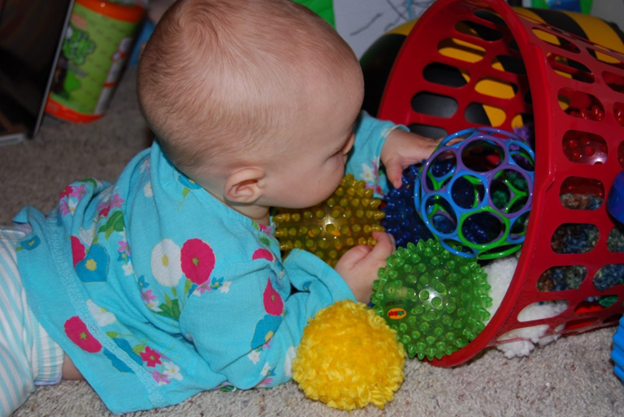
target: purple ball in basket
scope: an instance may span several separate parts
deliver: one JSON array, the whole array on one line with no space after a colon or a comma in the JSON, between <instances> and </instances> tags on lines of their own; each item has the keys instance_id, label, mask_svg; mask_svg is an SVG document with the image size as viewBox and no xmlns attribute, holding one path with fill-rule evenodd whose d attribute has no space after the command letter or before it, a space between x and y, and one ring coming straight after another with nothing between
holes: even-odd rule
<instances>
[{"instance_id":1,"label":"purple ball in basket","mask_svg":"<svg viewBox=\"0 0 624 417\"><path fill-rule=\"evenodd\" d=\"M492 259L509 255L520 249L525 237L532 198L535 158L533 151L523 138L513 133L494 128L481 127L463 130L445 138L421 168L414 189L414 203L426 226L447 250L460 256Z\"/></svg>"}]
</instances>

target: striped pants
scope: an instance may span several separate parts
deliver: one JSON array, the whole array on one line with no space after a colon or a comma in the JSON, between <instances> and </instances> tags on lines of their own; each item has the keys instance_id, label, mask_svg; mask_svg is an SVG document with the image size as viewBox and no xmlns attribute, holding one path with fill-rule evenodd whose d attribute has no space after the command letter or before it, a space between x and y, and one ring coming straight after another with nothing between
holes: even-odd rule
<instances>
[{"instance_id":1,"label":"striped pants","mask_svg":"<svg viewBox=\"0 0 624 417\"><path fill-rule=\"evenodd\" d=\"M26 235L25 231L12 228L0 228L0 417L8 416L20 406L34 390L36 385L48 385L58 383L62 375L63 352L40 325L29 309L25 293L16 263L16 247Z\"/></svg>"}]
</instances>

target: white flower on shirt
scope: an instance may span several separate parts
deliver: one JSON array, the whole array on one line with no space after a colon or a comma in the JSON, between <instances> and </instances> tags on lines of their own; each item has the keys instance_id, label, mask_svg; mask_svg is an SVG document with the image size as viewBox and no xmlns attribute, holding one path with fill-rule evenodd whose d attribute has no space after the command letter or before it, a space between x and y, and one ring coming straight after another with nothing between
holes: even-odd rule
<instances>
[{"instance_id":1,"label":"white flower on shirt","mask_svg":"<svg viewBox=\"0 0 624 417\"><path fill-rule=\"evenodd\" d=\"M182 380L183 378L182 374L180 372L180 367L171 362L164 362L163 364L164 370L164 374L171 379L173 379Z\"/></svg>"},{"instance_id":2,"label":"white flower on shirt","mask_svg":"<svg viewBox=\"0 0 624 417\"><path fill-rule=\"evenodd\" d=\"M263 376L267 376L267 375L271 369L271 367L267 361L264 366L261 372L259 373Z\"/></svg>"},{"instance_id":3,"label":"white flower on shirt","mask_svg":"<svg viewBox=\"0 0 624 417\"><path fill-rule=\"evenodd\" d=\"M374 168L364 163L362 165L362 173L358 176L362 179L367 183L374 183L376 178L375 175Z\"/></svg>"},{"instance_id":4,"label":"white flower on shirt","mask_svg":"<svg viewBox=\"0 0 624 417\"><path fill-rule=\"evenodd\" d=\"M151 267L154 276L159 283L165 286L172 287L177 285L182 276L181 261L181 250L179 246L174 243L172 239L164 239L153 248L151 256Z\"/></svg>"},{"instance_id":5,"label":"white flower on shirt","mask_svg":"<svg viewBox=\"0 0 624 417\"><path fill-rule=\"evenodd\" d=\"M153 191L151 181L149 182L147 182L143 188L144 196L150 198L148 197L153 197Z\"/></svg>"},{"instance_id":6,"label":"white flower on shirt","mask_svg":"<svg viewBox=\"0 0 624 417\"><path fill-rule=\"evenodd\" d=\"M296 348L292 346L290 347L289 347L286 353L285 361L284 366L284 372L286 376L291 377L293 376L292 371L292 363L296 355Z\"/></svg>"},{"instance_id":7,"label":"white flower on shirt","mask_svg":"<svg viewBox=\"0 0 624 417\"><path fill-rule=\"evenodd\" d=\"M260 358L260 352L257 350L253 350L253 351L249 353L248 358L255 364L257 364L259 362Z\"/></svg>"},{"instance_id":8,"label":"white flower on shirt","mask_svg":"<svg viewBox=\"0 0 624 417\"><path fill-rule=\"evenodd\" d=\"M133 274L134 271L131 263L130 262L128 263L121 266L121 267L124 272L125 276L129 276Z\"/></svg>"},{"instance_id":9,"label":"white flower on shirt","mask_svg":"<svg viewBox=\"0 0 624 417\"><path fill-rule=\"evenodd\" d=\"M105 309L100 307L96 304L89 298L86 303L89 310L91 314L97 322L100 327L103 327L111 324L116 321L116 317L113 313L109 312Z\"/></svg>"},{"instance_id":10,"label":"white flower on shirt","mask_svg":"<svg viewBox=\"0 0 624 417\"><path fill-rule=\"evenodd\" d=\"M223 293L229 293L230 285L231 285L231 281L226 281L219 287L219 291Z\"/></svg>"}]
</instances>

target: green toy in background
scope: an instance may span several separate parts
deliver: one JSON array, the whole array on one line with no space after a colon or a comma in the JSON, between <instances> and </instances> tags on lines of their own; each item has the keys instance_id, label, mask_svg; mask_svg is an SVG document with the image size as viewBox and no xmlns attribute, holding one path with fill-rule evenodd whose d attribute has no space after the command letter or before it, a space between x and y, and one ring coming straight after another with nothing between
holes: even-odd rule
<instances>
[{"instance_id":1,"label":"green toy in background","mask_svg":"<svg viewBox=\"0 0 624 417\"><path fill-rule=\"evenodd\" d=\"M585 14L589 14L592 8L593 0L531 0L531 7L540 8L547 8L561 10L565 10L575 12L581 12Z\"/></svg>"},{"instance_id":2,"label":"green toy in background","mask_svg":"<svg viewBox=\"0 0 624 417\"><path fill-rule=\"evenodd\" d=\"M50 95L46 108L47 113L60 119L74 122L87 123L98 119L104 115L133 44L136 29L144 14L145 10L143 6L136 3L130 6L118 4L109 1L87 0L75 0L72 13L55 73Z\"/></svg>"},{"instance_id":3,"label":"green toy in background","mask_svg":"<svg viewBox=\"0 0 624 417\"><path fill-rule=\"evenodd\" d=\"M294 0L295 2L303 5L313 11L329 23L335 28L335 18L334 11L333 0Z\"/></svg>"}]
</instances>

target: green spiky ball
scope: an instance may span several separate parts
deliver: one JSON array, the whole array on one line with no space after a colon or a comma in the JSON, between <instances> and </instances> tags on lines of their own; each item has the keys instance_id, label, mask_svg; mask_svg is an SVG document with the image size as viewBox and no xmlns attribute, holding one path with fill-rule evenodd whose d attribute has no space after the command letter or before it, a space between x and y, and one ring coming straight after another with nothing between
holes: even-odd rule
<instances>
[{"instance_id":1,"label":"green spiky ball","mask_svg":"<svg viewBox=\"0 0 624 417\"><path fill-rule=\"evenodd\" d=\"M486 274L475 260L455 255L443 248L437 240L432 239L425 241L419 241L417 245L409 242L406 248L401 247L387 259L386 267L378 271L379 279L374 282L372 300L376 313L385 319L391 328L395 329L410 358L417 356L421 360L425 357L430 360L448 355L465 346L483 330L490 315L486 308L492 306L492 299L488 296L490 287L486 279Z\"/></svg>"},{"instance_id":2,"label":"green spiky ball","mask_svg":"<svg viewBox=\"0 0 624 417\"><path fill-rule=\"evenodd\" d=\"M291 249L299 248L313 253L333 267L346 251L357 245L373 245L377 243L372 237L372 232L386 230L380 225L385 213L378 209L383 200L374 198L372 189L367 189L364 181L355 179L352 174L348 174L342 180L335 192L325 201L313 207L304 209L285 209L277 208L273 220L276 226L275 236L280 241L280 248L286 257Z\"/></svg>"}]
</instances>

